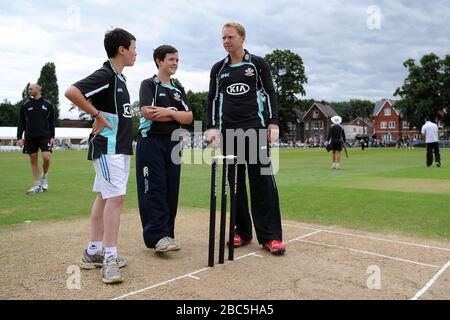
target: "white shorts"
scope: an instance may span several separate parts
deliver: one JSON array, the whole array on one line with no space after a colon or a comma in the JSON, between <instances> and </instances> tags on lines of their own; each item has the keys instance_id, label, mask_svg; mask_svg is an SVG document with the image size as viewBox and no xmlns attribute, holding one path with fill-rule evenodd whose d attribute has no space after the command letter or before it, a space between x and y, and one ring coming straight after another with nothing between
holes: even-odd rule
<instances>
[{"instance_id":1,"label":"white shorts","mask_svg":"<svg viewBox=\"0 0 450 320\"><path fill-rule=\"evenodd\" d=\"M94 167L96 174L93 189L94 192L101 193L103 199L106 199L125 195L126 193L127 184L130 170L130 164L131 156L129 155L117 154L119 155L101 155L101 157L93 160Z\"/></svg>"}]
</instances>

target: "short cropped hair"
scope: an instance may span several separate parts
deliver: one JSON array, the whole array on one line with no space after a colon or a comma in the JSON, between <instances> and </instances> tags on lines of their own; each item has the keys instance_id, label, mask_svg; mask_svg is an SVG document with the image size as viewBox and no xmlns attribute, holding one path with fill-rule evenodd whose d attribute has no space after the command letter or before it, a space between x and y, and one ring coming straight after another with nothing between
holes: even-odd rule
<instances>
[{"instance_id":1,"label":"short cropped hair","mask_svg":"<svg viewBox=\"0 0 450 320\"><path fill-rule=\"evenodd\" d=\"M230 27L230 28L234 28L241 37L245 37L246 31L245 33L245 29L240 23L234 22L229 22L224 24L223 28Z\"/></svg>"},{"instance_id":2,"label":"short cropped hair","mask_svg":"<svg viewBox=\"0 0 450 320\"><path fill-rule=\"evenodd\" d=\"M125 30L120 28L116 28L110 31L105 34L104 41L104 46L107 53L108 58L113 58L117 55L119 47L122 46L128 50L131 44L131 41L136 41L136 38L132 34Z\"/></svg>"},{"instance_id":3,"label":"short cropped hair","mask_svg":"<svg viewBox=\"0 0 450 320\"><path fill-rule=\"evenodd\" d=\"M157 68L159 69L159 67L157 63L157 59L159 59L161 61L163 61L168 53L169 54L177 53L178 51L175 47L168 45L161 45L154 50L153 57L155 63Z\"/></svg>"}]
</instances>

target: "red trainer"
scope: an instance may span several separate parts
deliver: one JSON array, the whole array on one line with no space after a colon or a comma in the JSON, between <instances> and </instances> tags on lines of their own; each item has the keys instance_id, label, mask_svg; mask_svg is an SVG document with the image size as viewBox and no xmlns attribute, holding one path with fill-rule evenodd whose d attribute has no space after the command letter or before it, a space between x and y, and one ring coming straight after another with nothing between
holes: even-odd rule
<instances>
[{"instance_id":1,"label":"red trainer","mask_svg":"<svg viewBox=\"0 0 450 320\"><path fill-rule=\"evenodd\" d=\"M262 246L267 250L274 255L283 255L286 251L286 246L282 244L282 242L278 240L273 240L269 241Z\"/></svg>"},{"instance_id":2,"label":"red trainer","mask_svg":"<svg viewBox=\"0 0 450 320\"><path fill-rule=\"evenodd\" d=\"M247 245L251 243L251 240L246 241L245 239L244 241L240 235L236 233L234 236L234 246L235 248ZM229 241L227 241L227 246L229 245Z\"/></svg>"}]
</instances>

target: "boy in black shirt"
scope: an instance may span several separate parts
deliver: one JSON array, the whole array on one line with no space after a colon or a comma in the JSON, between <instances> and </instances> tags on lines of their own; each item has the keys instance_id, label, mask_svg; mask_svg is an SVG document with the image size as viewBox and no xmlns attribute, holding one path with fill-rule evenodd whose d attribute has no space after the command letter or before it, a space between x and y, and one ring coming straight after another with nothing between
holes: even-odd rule
<instances>
[{"instance_id":1,"label":"boy in black shirt","mask_svg":"<svg viewBox=\"0 0 450 320\"><path fill-rule=\"evenodd\" d=\"M94 269L102 266L102 282L107 283L119 283L123 281L119 268L125 266L126 260L117 255L117 243L120 221L120 215L124 203L132 153L132 120L130 100L125 77L121 74L125 66L133 66L136 59L136 38L127 31L117 28L105 34L104 44L109 60L104 63L103 67L84 79L79 81L67 89L65 94L67 98L80 108L94 117L93 130L90 139L88 159L93 161L96 174L93 191L98 194L91 210L91 223L90 242L82 257L80 265L83 269ZM103 244L102 239L105 243L105 251L102 250Z\"/></svg>"}]
</instances>

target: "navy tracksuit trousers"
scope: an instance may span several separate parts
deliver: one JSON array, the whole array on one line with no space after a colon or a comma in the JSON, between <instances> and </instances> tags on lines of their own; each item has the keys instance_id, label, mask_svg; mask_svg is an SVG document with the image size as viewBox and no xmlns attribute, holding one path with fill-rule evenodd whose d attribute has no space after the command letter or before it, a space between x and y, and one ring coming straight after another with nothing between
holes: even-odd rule
<instances>
[{"instance_id":1,"label":"navy tracksuit trousers","mask_svg":"<svg viewBox=\"0 0 450 320\"><path fill-rule=\"evenodd\" d=\"M221 148L224 155L238 155L238 161L237 186L236 209L236 233L240 234L243 239L247 241L252 239L252 217L257 237L259 243L263 244L271 240L278 240L282 241L282 228L278 191L273 174L262 174L262 170L272 171L271 162L268 162L268 145L267 138L261 139L259 135L256 142L246 138L244 144L245 154L243 155L238 152L238 139L234 138L234 143L231 151L227 146L227 136L225 132L222 132L222 141ZM251 215L249 209L246 185L246 168L248 172L250 191ZM229 176L229 182L232 186L234 182L234 171L230 169ZM266 161L262 161L260 151L265 154ZM257 161L251 161L252 158L251 153ZM266 136L266 130L262 136Z\"/></svg>"},{"instance_id":2,"label":"navy tracksuit trousers","mask_svg":"<svg viewBox=\"0 0 450 320\"><path fill-rule=\"evenodd\" d=\"M139 209L143 230L143 236L146 246L150 248L154 248L157 242L162 238L168 236L174 238L175 219L177 211L179 191L180 175L180 165L173 162L171 158L172 152L180 142L172 141L170 136L162 135L161 136L153 135L148 137L139 137L136 152L136 173Z\"/></svg>"}]
</instances>

